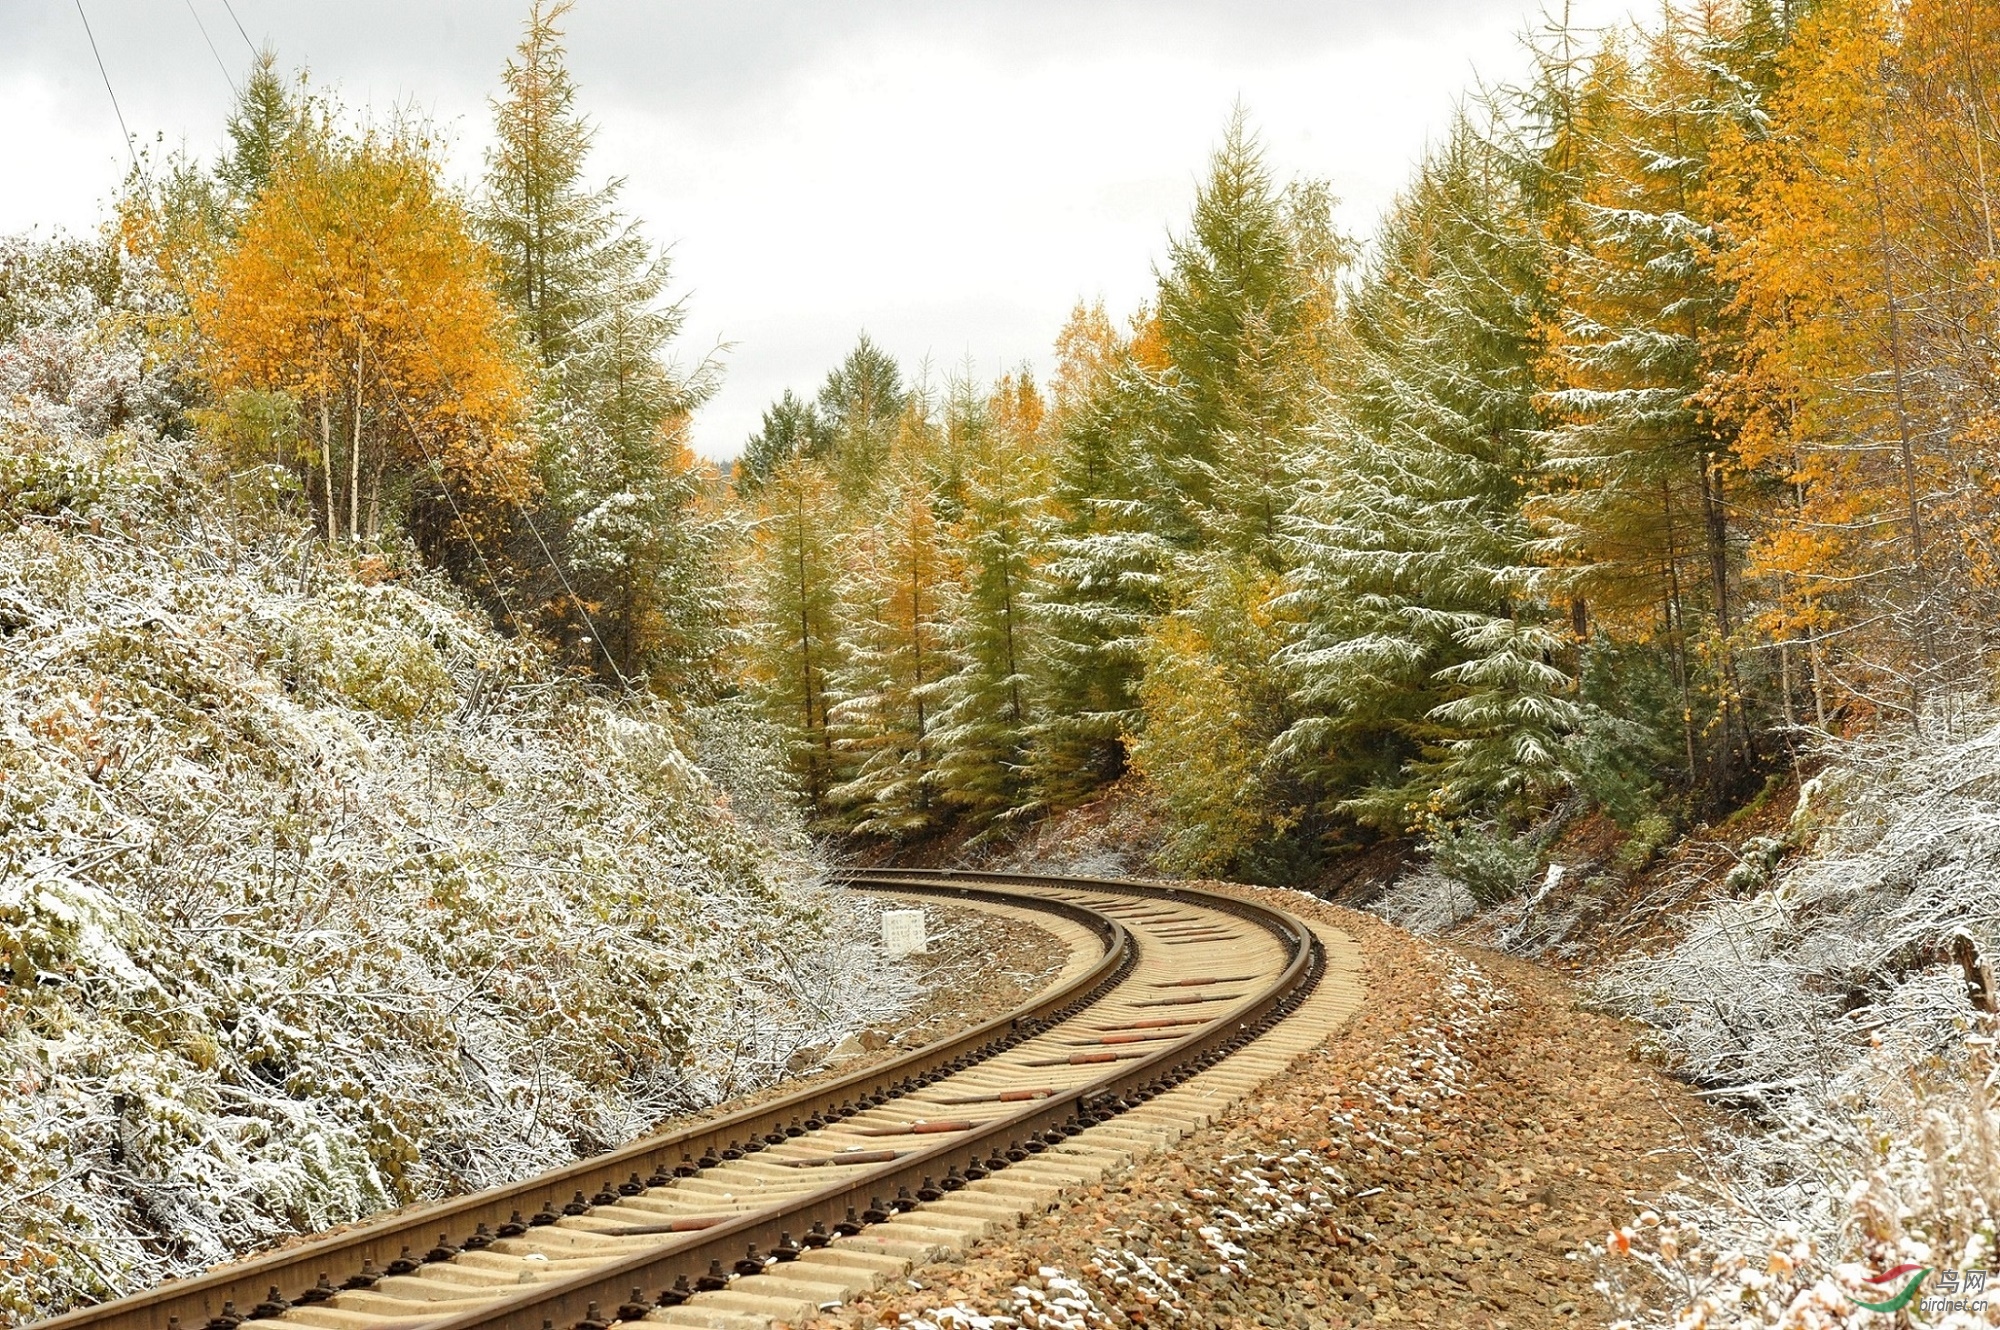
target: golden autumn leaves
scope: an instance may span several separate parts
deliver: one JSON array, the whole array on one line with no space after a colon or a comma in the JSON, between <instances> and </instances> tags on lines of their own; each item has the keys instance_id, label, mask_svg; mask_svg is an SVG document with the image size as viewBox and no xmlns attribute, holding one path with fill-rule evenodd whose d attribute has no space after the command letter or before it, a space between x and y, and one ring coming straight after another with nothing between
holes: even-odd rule
<instances>
[{"instance_id":1,"label":"golden autumn leaves","mask_svg":"<svg viewBox=\"0 0 2000 1330\"><path fill-rule=\"evenodd\" d=\"M297 410L287 462L304 483L316 524L330 541L372 541L415 505L442 499L459 540L473 540L475 526L533 497L532 384L511 311L497 294L495 257L476 237L465 203L445 181L433 144L405 127L349 133L302 111L256 190L209 227L172 226L155 199L139 200L126 228L184 288L186 345L224 415L246 394L287 399Z\"/></svg>"}]
</instances>

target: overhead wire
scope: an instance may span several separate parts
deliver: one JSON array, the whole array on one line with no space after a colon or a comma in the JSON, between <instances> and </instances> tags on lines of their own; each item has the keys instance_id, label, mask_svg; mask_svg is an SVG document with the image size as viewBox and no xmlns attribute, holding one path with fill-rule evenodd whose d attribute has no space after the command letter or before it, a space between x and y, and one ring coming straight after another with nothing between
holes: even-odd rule
<instances>
[{"instance_id":1,"label":"overhead wire","mask_svg":"<svg viewBox=\"0 0 2000 1330\"><path fill-rule=\"evenodd\" d=\"M234 79L223 62L193 4L193 0L183 0L201 35L233 93L238 90Z\"/></svg>"},{"instance_id":2,"label":"overhead wire","mask_svg":"<svg viewBox=\"0 0 2000 1330\"><path fill-rule=\"evenodd\" d=\"M135 146L121 109L81 0L73 0L84 29L101 77L110 99L134 170L139 169Z\"/></svg>"},{"instance_id":3,"label":"overhead wire","mask_svg":"<svg viewBox=\"0 0 2000 1330\"><path fill-rule=\"evenodd\" d=\"M224 7L245 43L254 58L259 54L258 49L248 36L233 8L232 0L222 0Z\"/></svg>"},{"instance_id":4,"label":"overhead wire","mask_svg":"<svg viewBox=\"0 0 2000 1330\"><path fill-rule=\"evenodd\" d=\"M501 582L480 547L472 526L459 506L441 463L437 460L404 403L391 398L403 419L405 429L423 454L483 574L518 635L527 636L526 626L508 603L501 588ZM632 678L626 674L604 640L598 626L535 523L526 505L516 500L512 505L583 621L584 629L620 684L626 691L636 691ZM449 384L450 376L433 346L425 339L416 343L442 381ZM306 221L294 198L286 197L296 219L304 225ZM400 290L392 293L406 314L411 312L407 298Z\"/></svg>"}]
</instances>

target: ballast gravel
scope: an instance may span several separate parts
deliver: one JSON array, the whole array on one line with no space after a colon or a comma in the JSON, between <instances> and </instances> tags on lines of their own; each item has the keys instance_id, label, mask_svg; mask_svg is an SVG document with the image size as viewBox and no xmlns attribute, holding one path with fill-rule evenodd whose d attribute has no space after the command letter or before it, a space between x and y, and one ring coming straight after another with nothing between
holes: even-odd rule
<instances>
[{"instance_id":1,"label":"ballast gravel","mask_svg":"<svg viewBox=\"0 0 2000 1330\"><path fill-rule=\"evenodd\" d=\"M1422 941L1369 917L1290 893L1230 888L1347 930L1363 947L1367 995L1354 1019L1215 1123L949 1262L926 1266L817 1319L815 1325L918 1330L1077 1330L1101 1326L1334 1327L1403 1322L1451 1328L1604 1324L1613 1314L1594 1286L1598 1268L1581 1251L1693 1168L1706 1118L1688 1092L1631 1058L1632 1028L1578 1008L1564 978L1532 964Z\"/></svg>"}]
</instances>

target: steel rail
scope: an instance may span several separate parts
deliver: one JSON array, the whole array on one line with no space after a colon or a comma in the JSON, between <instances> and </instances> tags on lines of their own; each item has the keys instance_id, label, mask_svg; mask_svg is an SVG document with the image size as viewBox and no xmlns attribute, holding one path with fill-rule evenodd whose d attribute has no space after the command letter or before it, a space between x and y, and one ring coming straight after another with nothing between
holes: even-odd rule
<instances>
[{"instance_id":1,"label":"steel rail","mask_svg":"<svg viewBox=\"0 0 2000 1330\"><path fill-rule=\"evenodd\" d=\"M429 1252L441 1232L463 1238L483 1224L496 1231L517 1212L529 1216L549 1206L559 1210L580 1193L587 1198L613 1196L635 1176L652 1179L686 1166L686 1159L731 1158L762 1151L800 1122L872 1096L891 1098L944 1071L983 1060L1074 1013L1129 969L1135 956L1131 936L1121 924L1098 911L1022 893L997 889L952 894L1038 909L1081 923L1100 937L1104 953L1089 969L1006 1014L889 1060L771 1101L698 1124L649 1135L620 1148L514 1183L442 1201L412 1205L371 1217L346 1231L159 1285L152 1289L29 1324L42 1330L197 1330L232 1301L244 1316L275 1286L291 1297L312 1286L322 1271L352 1273L369 1261L384 1269L406 1249Z\"/></svg>"},{"instance_id":2,"label":"steel rail","mask_svg":"<svg viewBox=\"0 0 2000 1330\"><path fill-rule=\"evenodd\" d=\"M655 1137L511 1187L402 1211L355 1231L42 1323L50 1329L169 1330L172 1317L191 1330L226 1300L247 1309L271 1286L302 1288L309 1275L332 1268L353 1270L365 1256L385 1263L391 1254L445 1229L463 1234L479 1221L497 1228L507 1215L539 1201L552 1208L577 1191L604 1204L652 1170L656 1186L702 1151L705 1166L799 1135L800 1117L837 1124L844 1099L892 1099L984 1061L1061 1024L1113 991L1139 960L1138 941L1114 916L1087 904L1089 897L1135 898L1197 907L1249 921L1277 940L1285 963L1275 980L1211 1013L1194 1029L1150 1035L1095 1078L1034 1100L1011 1113L859 1166L833 1169L827 1185L675 1234L656 1227L661 1243L460 1311L392 1320L402 1330L543 1330L550 1325L598 1330L615 1316L641 1314L645 1305L620 1307L634 1288L662 1289L677 1280L716 1286L715 1271L754 1273L776 1248L781 1258L798 1254L782 1238L820 1226L829 1231L860 1214L870 1223L894 1216L881 1198L900 1195L932 1200L1032 1156L1214 1064L1295 1009L1317 983L1325 958L1313 933L1288 913L1232 896L1185 886L1151 886L1117 880L946 871L847 870L836 877L853 888L1033 906L1086 922L1105 943L1105 953L1089 971L1018 1011L888 1063L716 1121ZM1163 936L1161 945L1203 946L1212 940L1190 925L1185 936Z\"/></svg>"},{"instance_id":3,"label":"steel rail","mask_svg":"<svg viewBox=\"0 0 2000 1330\"><path fill-rule=\"evenodd\" d=\"M421 1322L421 1330L548 1330L549 1326L597 1330L633 1288L662 1288L672 1280L720 1267L725 1271L754 1251L769 1252L786 1233L802 1233L814 1222L830 1228L847 1214L905 1187L942 1196L938 1180L988 1175L992 1162L1019 1162L1221 1060L1304 1001L1324 969L1324 953L1315 935L1293 916L1252 902L1191 887L1155 887L1104 879L1066 879L1032 875L880 870L847 872L843 878L856 887L965 896L1032 885L1082 893L1157 897L1197 904L1260 924L1288 948L1289 961L1277 980L1199 1030L1142 1058L1122 1063L1095 1081L1038 1101L1020 1112L909 1155L765 1211L752 1212L665 1247L611 1261L582 1274L544 1284L507 1301Z\"/></svg>"}]
</instances>

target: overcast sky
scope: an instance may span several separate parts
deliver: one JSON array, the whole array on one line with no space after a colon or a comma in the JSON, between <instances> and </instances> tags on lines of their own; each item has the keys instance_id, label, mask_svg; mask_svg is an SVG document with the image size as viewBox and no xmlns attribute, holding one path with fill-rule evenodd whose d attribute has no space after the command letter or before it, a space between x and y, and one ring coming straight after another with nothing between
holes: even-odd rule
<instances>
[{"instance_id":1,"label":"overcast sky","mask_svg":"<svg viewBox=\"0 0 2000 1330\"><path fill-rule=\"evenodd\" d=\"M788 385L808 393L863 329L913 368L927 357L938 376L969 363L983 377L1024 362L1044 367L1055 332L1076 300L1102 298L1121 316L1146 298L1169 232L1185 217L1197 175L1238 98L1249 110L1276 172L1329 178L1349 230L1366 232L1475 76L1504 80L1524 68L1519 34L1540 22L1539 0L975 0L971 2L583 0L568 21L571 66L600 133L594 171L627 177L625 202L674 253L677 289L690 295L685 360L727 342L725 387L697 418L696 442L709 456L733 456L768 401ZM415 103L451 134L455 170L475 177L488 135L488 101L526 5L485 0L229 0L150 0L82 0L125 122L136 137L211 151L251 44L268 42L357 107ZM74 0L0 0L0 231L92 225L124 169L119 130ZM1577 17L1601 22L1624 10L1622 0L1576 0Z\"/></svg>"}]
</instances>

